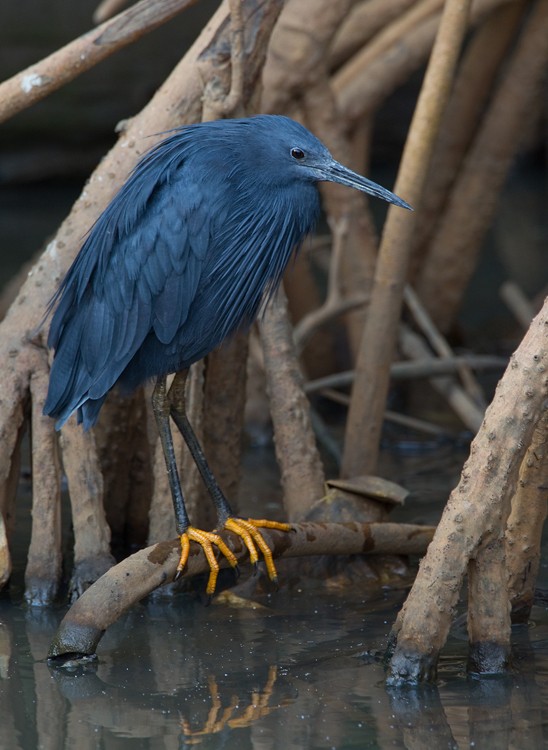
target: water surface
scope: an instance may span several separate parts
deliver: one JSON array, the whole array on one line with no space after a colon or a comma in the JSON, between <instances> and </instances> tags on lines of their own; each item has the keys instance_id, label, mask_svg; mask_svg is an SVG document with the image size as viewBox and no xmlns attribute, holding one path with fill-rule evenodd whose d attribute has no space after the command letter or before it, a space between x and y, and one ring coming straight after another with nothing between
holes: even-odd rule
<instances>
[{"instance_id":1,"label":"water surface","mask_svg":"<svg viewBox=\"0 0 548 750\"><path fill-rule=\"evenodd\" d=\"M53 670L44 658L65 608L29 609L20 601L20 569L16 570L10 595L4 594L0 602L0 748L19 750L30 748L165 749L193 747L238 749L393 748L544 748L548 737L546 692L548 668L548 612L544 606L535 606L529 626L515 627L512 673L502 678L471 679L465 672L467 649L464 602L441 659L437 686L389 690L384 683L383 656L390 628L406 595L406 589L346 587L328 590L306 581L287 590L253 596L253 604L223 602L204 607L199 598L183 593L138 604L107 632L100 643L96 662ZM457 476L462 457L449 447L427 455L387 456L402 471L412 469L406 480L413 492L406 509L399 512L400 520L431 522L441 511L441 495ZM540 585L546 581L546 568L542 568Z\"/></svg>"}]
</instances>

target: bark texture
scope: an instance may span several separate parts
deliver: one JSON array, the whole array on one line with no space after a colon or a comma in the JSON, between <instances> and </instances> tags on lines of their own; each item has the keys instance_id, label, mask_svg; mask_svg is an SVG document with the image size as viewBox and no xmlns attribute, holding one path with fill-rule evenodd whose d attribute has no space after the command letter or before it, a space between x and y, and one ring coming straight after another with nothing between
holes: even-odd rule
<instances>
[{"instance_id":1,"label":"bark texture","mask_svg":"<svg viewBox=\"0 0 548 750\"><path fill-rule=\"evenodd\" d=\"M70 654L93 654L106 629L112 624L130 607L158 587L173 580L180 554L179 539L150 546L127 558L109 571L91 587L72 607L64 618L50 647L49 657L58 657ZM431 527L387 523L369 524L349 523L345 524L301 523L293 526L291 532L264 531L264 536L275 558L295 557L322 554L386 554L390 553L421 554L434 534ZM207 570L209 566L199 548L193 548L184 575L191 576ZM222 536L240 562L245 561L249 554L240 538L229 532L222 532ZM219 563L224 566L226 561Z\"/></svg>"},{"instance_id":2,"label":"bark texture","mask_svg":"<svg viewBox=\"0 0 548 750\"><path fill-rule=\"evenodd\" d=\"M512 497L516 489L519 468L538 422L548 391L548 299L516 352L498 386L492 403L487 410L484 421L473 443L458 486L452 492L426 556L422 561L413 587L392 631L393 649L389 669L389 681L394 684L434 679L438 654L446 639L467 566L472 565L472 586L469 600L471 639L476 646L491 640L508 642L509 630L507 588L495 574L502 563L501 550ZM489 577L484 588L481 583L482 566ZM503 624L501 628L493 626L496 621Z\"/></svg>"},{"instance_id":3,"label":"bark texture","mask_svg":"<svg viewBox=\"0 0 548 750\"><path fill-rule=\"evenodd\" d=\"M303 389L303 381L294 349L291 326L288 318L287 299L281 288L259 323L264 356L271 413L274 427L276 453L281 472L285 509L291 521L302 519L317 498L323 494L325 478L310 419L310 406Z\"/></svg>"}]
</instances>

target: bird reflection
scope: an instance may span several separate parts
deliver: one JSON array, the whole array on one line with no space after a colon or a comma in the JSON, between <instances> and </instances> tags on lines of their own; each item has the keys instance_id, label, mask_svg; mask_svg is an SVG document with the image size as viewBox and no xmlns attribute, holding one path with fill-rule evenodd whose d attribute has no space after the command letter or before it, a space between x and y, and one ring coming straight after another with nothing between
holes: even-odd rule
<instances>
[{"instance_id":1,"label":"bird reflection","mask_svg":"<svg viewBox=\"0 0 548 750\"><path fill-rule=\"evenodd\" d=\"M244 699L235 694L231 695L228 705L223 706L217 681L214 676L209 676L208 683L211 705L207 719L200 728L192 728L192 721L185 717L181 717L181 726L182 732L188 744L199 744L204 737L220 732L227 727L231 729L248 727L281 707L290 703L290 699L286 698L276 701L273 695L278 673L276 666L270 665L266 682L261 690L253 689L249 697Z\"/></svg>"},{"instance_id":2,"label":"bird reflection","mask_svg":"<svg viewBox=\"0 0 548 750\"><path fill-rule=\"evenodd\" d=\"M118 634L128 646L127 633L132 633L129 651L118 647L111 634L99 661L69 663L65 669L52 668L44 658L56 623L50 609L47 620L34 607L23 616L12 607L0 608L0 747L20 750L25 747L100 747L111 750L137 743L139 747L169 748L194 746L213 747L257 747L257 737L267 737L271 747L301 747L305 750L320 747L411 747L420 750L442 747L497 747L542 748L546 720L546 649L548 621L544 607L535 609L535 627L515 630L514 672L503 679L465 679L466 644L453 630L452 653L440 661L440 684L403 690L385 689L379 647L396 600L367 606L367 638L364 633L363 606L353 608L347 599L335 618L328 602L311 617L309 603L296 596L283 601L278 597L278 612L235 610L230 614L210 610L207 615L231 625L207 631L203 609L147 606L147 616L129 615ZM179 625L181 647L175 650L165 631ZM372 655L364 661L363 650Z\"/></svg>"},{"instance_id":3,"label":"bird reflection","mask_svg":"<svg viewBox=\"0 0 548 750\"><path fill-rule=\"evenodd\" d=\"M213 675L208 676L207 685L197 685L189 690L180 690L174 695L143 695L138 689L111 685L100 678L96 672L97 665L86 664L78 668L64 669L49 667L51 676L62 695L70 701L72 722L82 726L101 726L118 734L134 737L163 735L166 720L171 714L179 715L179 722L182 746L200 744L205 738L226 730L248 728L282 707L290 705L296 699L296 692L285 677L279 677L277 665L269 666L261 687L257 687L257 676L251 677L254 687L250 687L250 681L228 684L225 675L222 680ZM228 699L222 697L222 691L229 694ZM208 709L204 719L200 719L204 714L204 706Z\"/></svg>"}]
</instances>

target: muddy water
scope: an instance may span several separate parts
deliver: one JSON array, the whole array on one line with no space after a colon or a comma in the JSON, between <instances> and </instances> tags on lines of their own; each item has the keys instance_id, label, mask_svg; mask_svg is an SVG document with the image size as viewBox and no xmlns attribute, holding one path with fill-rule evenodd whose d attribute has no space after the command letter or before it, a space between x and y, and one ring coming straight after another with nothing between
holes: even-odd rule
<instances>
[{"instance_id":1,"label":"muddy water","mask_svg":"<svg viewBox=\"0 0 548 750\"><path fill-rule=\"evenodd\" d=\"M497 747L544 748L546 713L543 697L548 661L548 619L544 610L536 609L531 627L517 629L514 673L506 679L469 680L463 670L466 648L463 632L455 628L440 667L438 687L415 690L388 690L384 688L381 656L387 632L402 596L388 593L371 602L339 596L312 598L304 593L272 597L261 612L202 606L181 601L139 606L107 633L99 649L99 662L77 670L51 671L43 659L57 616L0 607L2 647L1 687L2 747L11 748L175 748L197 744L205 748L384 748Z\"/></svg>"},{"instance_id":2,"label":"muddy water","mask_svg":"<svg viewBox=\"0 0 548 750\"><path fill-rule=\"evenodd\" d=\"M186 594L139 604L106 633L99 645L97 662L51 670L45 659L49 643L65 610L27 609L21 602L22 548L10 595L0 599L0 748L15 750L31 748L163 748L281 748L417 748L544 748L548 739L548 609L536 606L530 624L515 628L513 673L503 679L470 679L464 670L467 655L464 604L440 663L438 684L434 687L398 690L385 688L382 658L390 628L406 592L380 589L366 594L348 589L326 593L305 584L294 590L263 595L254 600L254 608L215 603L208 607ZM385 459L414 492L405 510L398 513L403 520L436 521L446 489L453 483L463 456L452 445L425 453L386 454ZM256 474L268 476L268 461ZM24 524L20 524L19 543L23 546ZM548 579L543 568L540 586Z\"/></svg>"}]
</instances>

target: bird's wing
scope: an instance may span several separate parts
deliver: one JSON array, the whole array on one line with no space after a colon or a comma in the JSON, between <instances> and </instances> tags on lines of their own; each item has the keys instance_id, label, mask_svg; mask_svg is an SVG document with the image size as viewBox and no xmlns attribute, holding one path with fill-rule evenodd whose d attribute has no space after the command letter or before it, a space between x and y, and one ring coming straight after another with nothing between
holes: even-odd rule
<instances>
[{"instance_id":1,"label":"bird's wing","mask_svg":"<svg viewBox=\"0 0 548 750\"><path fill-rule=\"evenodd\" d=\"M52 320L48 342L55 350L45 413L57 416L61 424L88 399L101 400L114 385L149 333L153 331L161 343L169 343L186 319L197 289L210 236L210 220L203 191L182 172L177 178L164 172L155 180L144 170L135 172L92 229L58 292L58 304Z\"/></svg>"}]
</instances>

